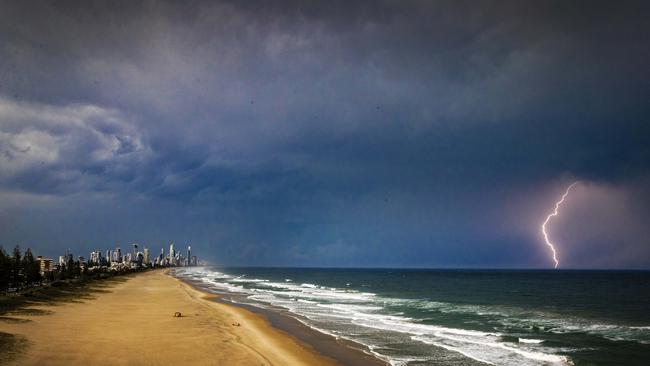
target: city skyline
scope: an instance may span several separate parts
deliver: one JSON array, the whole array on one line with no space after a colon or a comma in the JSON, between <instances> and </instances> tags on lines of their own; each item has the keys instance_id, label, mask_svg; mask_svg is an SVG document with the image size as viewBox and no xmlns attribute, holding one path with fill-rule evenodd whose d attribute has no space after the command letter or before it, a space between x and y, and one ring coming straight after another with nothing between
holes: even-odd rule
<instances>
[{"instance_id":1,"label":"city skyline","mask_svg":"<svg viewBox=\"0 0 650 366\"><path fill-rule=\"evenodd\" d=\"M175 251L173 240L170 244L170 249L165 256L164 247L161 247L161 253L152 260L149 258L149 248L143 247L142 251L135 251L138 247L139 243L132 243L133 248L133 252L122 252L120 247L116 247L112 249L105 249L105 255L101 255L104 251L96 249L89 252L88 257L82 255L74 256L76 255L67 248L63 255L59 255L57 260L55 256L42 255L44 253L35 253L28 247L22 248L18 245L8 251L4 247L0 246L0 250L4 250L5 255L10 256L12 255L11 251L17 248L26 252L23 255L28 252L33 255L37 264L40 269L40 273L43 278L47 278L48 272L59 271L66 267L71 262L81 267L82 271L102 268L119 270L124 269L154 268L161 267L174 267L195 266L199 265L198 258L196 255L190 255L191 246L187 245L187 256L184 257L180 251Z\"/></svg>"},{"instance_id":2,"label":"city skyline","mask_svg":"<svg viewBox=\"0 0 650 366\"><path fill-rule=\"evenodd\" d=\"M112 262L121 262L128 259L129 261L135 257L134 253L130 252L122 252L122 246L116 246L110 249L100 249L96 248L87 250L88 256L82 255L75 257L77 258L81 257L85 259L89 262L97 262L96 258L107 259L105 258L110 258ZM55 248L51 248L47 253L40 252L36 254L39 256L45 258L49 257L50 259L57 258L61 258L74 253L70 248L66 248L63 255L56 254L57 252ZM135 254L142 254L143 262L147 263L152 261L147 259L151 253L149 247L142 246L142 251L135 252ZM0 246L6 251L12 250L16 245L25 249L31 249L31 247L20 244L16 244L10 247ZM170 257L169 252L164 256L165 246L164 245L160 247L161 249L161 254L155 257L157 261L163 255L165 259ZM188 256L182 256L182 252L174 250L174 257L178 257L179 255L185 260L187 260ZM170 248L173 248L175 242L170 240ZM189 255L190 251L191 245L187 245L187 252ZM130 245L137 244L139 247L139 243L131 243Z\"/></svg>"}]
</instances>

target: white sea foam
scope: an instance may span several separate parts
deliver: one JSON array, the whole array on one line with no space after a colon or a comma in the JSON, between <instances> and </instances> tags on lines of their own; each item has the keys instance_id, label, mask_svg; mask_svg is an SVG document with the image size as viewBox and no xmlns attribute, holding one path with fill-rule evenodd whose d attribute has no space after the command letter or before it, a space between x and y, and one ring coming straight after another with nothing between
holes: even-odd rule
<instances>
[{"instance_id":1,"label":"white sea foam","mask_svg":"<svg viewBox=\"0 0 650 366\"><path fill-rule=\"evenodd\" d=\"M544 340L536 339L530 339L522 338L518 338L518 342L522 343L535 344L539 344L543 342L544 342Z\"/></svg>"},{"instance_id":2,"label":"white sea foam","mask_svg":"<svg viewBox=\"0 0 650 366\"><path fill-rule=\"evenodd\" d=\"M494 360L497 364L512 365L533 365L540 362L561 365L568 364L568 360L564 357L521 349L507 346L498 342L500 334L442 327L413 323L406 317L372 313L382 309L382 307L356 304L317 304L318 307L334 310L337 314L329 314L332 316L349 320L354 324L386 331L399 332L423 336L434 336L426 340L438 346L443 345L445 349L456 351L472 359L493 363L488 360ZM490 354L489 359L484 359L483 354Z\"/></svg>"},{"instance_id":3,"label":"white sea foam","mask_svg":"<svg viewBox=\"0 0 650 366\"><path fill-rule=\"evenodd\" d=\"M633 341L644 344L650 344L650 326L631 326L600 323L595 324L593 320L562 316L555 314L505 306L469 305L462 305L433 301L405 299L384 299L385 304L413 307L434 312L464 314L484 316L489 316L500 323L507 327L515 327L541 330L559 334L574 333L586 333L599 336L613 341Z\"/></svg>"},{"instance_id":4,"label":"white sea foam","mask_svg":"<svg viewBox=\"0 0 650 366\"><path fill-rule=\"evenodd\" d=\"M479 361L495 365L536 365L540 364L551 365L571 365L568 357L534 351L522 348L514 347L495 341L491 337L478 338L462 337L446 335L442 333L435 333L434 335L422 336L414 336L413 339L448 349L453 349L466 356Z\"/></svg>"},{"instance_id":5,"label":"white sea foam","mask_svg":"<svg viewBox=\"0 0 650 366\"><path fill-rule=\"evenodd\" d=\"M318 304L317 302L313 301L306 300L302 299L298 299L296 300L303 303L314 304Z\"/></svg>"},{"instance_id":6,"label":"white sea foam","mask_svg":"<svg viewBox=\"0 0 650 366\"><path fill-rule=\"evenodd\" d=\"M317 306L338 310L340 311L356 313L361 311L370 312L384 309L378 306L361 305L351 304L317 304Z\"/></svg>"},{"instance_id":7,"label":"white sea foam","mask_svg":"<svg viewBox=\"0 0 650 366\"><path fill-rule=\"evenodd\" d=\"M540 346L542 340L519 338L520 343L506 343L501 341L501 334L497 332L486 332L475 330L451 328L421 323L414 319L395 312L389 313L386 306L408 307L437 312L460 312L488 313L493 316L506 318L506 310L475 306L462 306L432 301L384 298L370 292L362 292L346 288L326 287L311 283L296 284L291 281L277 282L254 278L226 276L220 273L202 273L202 280L211 286L229 291L246 294L249 299L285 309L300 316L299 320L312 328L325 333L354 340L376 349L377 342L392 342L398 334L426 344L442 348L481 362L502 365L566 365L571 363L566 357L553 354L556 349ZM393 364L407 364L406 357L395 357L390 359ZM387 357L373 350L373 354Z\"/></svg>"},{"instance_id":8,"label":"white sea foam","mask_svg":"<svg viewBox=\"0 0 650 366\"><path fill-rule=\"evenodd\" d=\"M392 359L388 360L391 366L407 366L409 363L414 362L422 363L430 361L435 361L425 357L393 357Z\"/></svg>"},{"instance_id":9,"label":"white sea foam","mask_svg":"<svg viewBox=\"0 0 650 366\"><path fill-rule=\"evenodd\" d=\"M437 342L421 337L414 336L412 339L439 347L455 352L459 353L467 357L480 362L492 365L496 365L495 364L472 354L460 348L454 347L441 342Z\"/></svg>"},{"instance_id":10,"label":"white sea foam","mask_svg":"<svg viewBox=\"0 0 650 366\"><path fill-rule=\"evenodd\" d=\"M256 279L240 278L236 278L231 280L233 282L253 283L268 282L268 280L262 279Z\"/></svg>"}]
</instances>

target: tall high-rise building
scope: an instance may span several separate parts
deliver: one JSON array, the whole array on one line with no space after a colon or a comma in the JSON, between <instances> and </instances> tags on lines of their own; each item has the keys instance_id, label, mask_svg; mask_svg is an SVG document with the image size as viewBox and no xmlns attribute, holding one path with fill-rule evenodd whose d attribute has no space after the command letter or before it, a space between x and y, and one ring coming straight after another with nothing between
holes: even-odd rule
<instances>
[{"instance_id":1,"label":"tall high-rise building","mask_svg":"<svg viewBox=\"0 0 650 366\"><path fill-rule=\"evenodd\" d=\"M46 259L41 256L38 256L36 261L39 265L40 271L39 271L42 276L47 272L51 271L53 267L53 260L51 259Z\"/></svg>"},{"instance_id":2,"label":"tall high-rise building","mask_svg":"<svg viewBox=\"0 0 650 366\"><path fill-rule=\"evenodd\" d=\"M121 263L123 260L121 250L118 246L118 248L116 248L116 262Z\"/></svg>"},{"instance_id":3,"label":"tall high-rise building","mask_svg":"<svg viewBox=\"0 0 650 366\"><path fill-rule=\"evenodd\" d=\"M170 245L169 250L169 260L170 264L174 264L175 260L175 256L176 254L174 248L174 244L173 241Z\"/></svg>"},{"instance_id":4,"label":"tall high-rise building","mask_svg":"<svg viewBox=\"0 0 650 366\"><path fill-rule=\"evenodd\" d=\"M96 250L96 251L91 252L89 258L89 265L102 265L105 260L102 256L102 254L100 250Z\"/></svg>"},{"instance_id":5,"label":"tall high-rise building","mask_svg":"<svg viewBox=\"0 0 650 366\"><path fill-rule=\"evenodd\" d=\"M92 251L90 254L89 259L89 263L90 265L99 264L99 259L100 253L97 251Z\"/></svg>"},{"instance_id":6,"label":"tall high-rise building","mask_svg":"<svg viewBox=\"0 0 650 366\"><path fill-rule=\"evenodd\" d=\"M144 248L143 251L143 263L145 264L149 264L150 259L149 256L149 250L148 248Z\"/></svg>"},{"instance_id":7,"label":"tall high-rise building","mask_svg":"<svg viewBox=\"0 0 650 366\"><path fill-rule=\"evenodd\" d=\"M187 254L186 261L185 265L188 266L192 265L191 264L190 262L191 258L191 246L188 246L187 249Z\"/></svg>"}]
</instances>

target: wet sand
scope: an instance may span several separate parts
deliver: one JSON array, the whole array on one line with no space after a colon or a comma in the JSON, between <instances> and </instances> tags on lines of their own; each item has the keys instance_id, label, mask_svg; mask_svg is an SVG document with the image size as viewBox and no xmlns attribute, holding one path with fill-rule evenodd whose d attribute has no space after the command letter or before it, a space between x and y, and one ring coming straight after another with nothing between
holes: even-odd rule
<instances>
[{"instance_id":1,"label":"wet sand","mask_svg":"<svg viewBox=\"0 0 650 366\"><path fill-rule=\"evenodd\" d=\"M247 305L242 301L241 295L230 293L217 293L208 298L215 301L243 308L262 316L276 329L285 332L318 352L331 358L340 364L345 365L380 366L388 366L389 363L374 356L366 346L346 339L337 337L315 330L296 318L296 314L290 314L284 309L270 307L264 308ZM181 275L180 279L200 291L206 293L210 292L209 288L199 281L183 278Z\"/></svg>"},{"instance_id":2,"label":"wet sand","mask_svg":"<svg viewBox=\"0 0 650 366\"><path fill-rule=\"evenodd\" d=\"M116 284L96 294L94 299L82 299L77 302L37 306L48 315L8 314L13 318L27 321L0 321L0 331L24 338L28 343L23 352L12 360L10 364L23 365L47 364L52 365L111 364L116 365L149 365L172 364L215 365L334 365L344 363L379 364L377 360L362 354L349 356L345 347L330 349L334 356L340 351L345 357L328 357L297 338L272 326L264 315L255 313L244 308L210 300L213 296L172 277L161 269L133 275L128 281ZM174 317L174 312L181 312L182 317Z\"/></svg>"}]
</instances>

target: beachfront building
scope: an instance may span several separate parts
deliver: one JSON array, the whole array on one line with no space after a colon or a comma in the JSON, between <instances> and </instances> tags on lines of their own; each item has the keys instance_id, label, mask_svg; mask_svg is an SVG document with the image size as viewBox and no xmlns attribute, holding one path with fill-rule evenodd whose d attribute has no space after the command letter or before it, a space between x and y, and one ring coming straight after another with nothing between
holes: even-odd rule
<instances>
[{"instance_id":1,"label":"beachfront building","mask_svg":"<svg viewBox=\"0 0 650 366\"><path fill-rule=\"evenodd\" d=\"M54 269L53 264L53 260L51 259L46 259L41 256L37 256L36 262L37 261L38 262L40 270L39 271L41 275L41 276L45 276L46 273L51 271Z\"/></svg>"},{"instance_id":2,"label":"beachfront building","mask_svg":"<svg viewBox=\"0 0 650 366\"><path fill-rule=\"evenodd\" d=\"M174 247L174 243L172 242L169 247L169 251L168 255L169 263L170 265L174 265L175 255L176 255Z\"/></svg>"},{"instance_id":3,"label":"beachfront building","mask_svg":"<svg viewBox=\"0 0 650 366\"><path fill-rule=\"evenodd\" d=\"M87 261L82 255L76 258L67 250L65 255L59 256L58 262L38 256L35 261L38 266L40 275L47 281L54 281L60 277L67 278L72 278L69 276L79 276L79 269L83 275L87 272L94 273L98 271L122 272L123 271L138 270L143 268L175 266L198 266L198 260L196 255L192 255L191 246L187 246L187 257L179 251L175 251L173 242L170 246L171 252L167 257L165 255L163 247L159 255L152 258L148 248L144 248L142 252L131 253L127 253L122 257L120 249L103 251L97 250L91 251Z\"/></svg>"},{"instance_id":4,"label":"beachfront building","mask_svg":"<svg viewBox=\"0 0 650 366\"><path fill-rule=\"evenodd\" d=\"M86 270L88 267L88 266L84 257L83 256L79 256L78 259L79 266L82 271Z\"/></svg>"},{"instance_id":5,"label":"beachfront building","mask_svg":"<svg viewBox=\"0 0 650 366\"><path fill-rule=\"evenodd\" d=\"M92 251L90 254L89 259L90 266L91 265L99 264L99 259L101 255L100 252L96 251Z\"/></svg>"},{"instance_id":6,"label":"beachfront building","mask_svg":"<svg viewBox=\"0 0 650 366\"><path fill-rule=\"evenodd\" d=\"M74 260L73 254L66 251L66 254L62 256L59 256L59 266L66 266L68 263L69 262Z\"/></svg>"}]
</instances>

